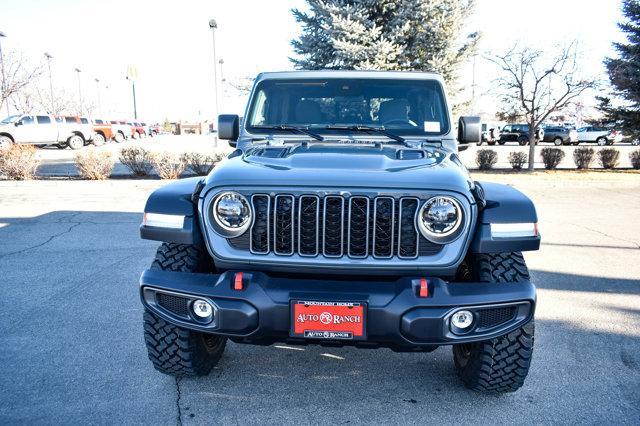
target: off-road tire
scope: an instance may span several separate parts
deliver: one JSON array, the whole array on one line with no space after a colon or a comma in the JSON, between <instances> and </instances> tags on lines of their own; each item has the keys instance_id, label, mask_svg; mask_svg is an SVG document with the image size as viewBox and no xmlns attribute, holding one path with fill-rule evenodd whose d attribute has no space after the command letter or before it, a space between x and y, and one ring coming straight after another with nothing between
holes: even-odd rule
<instances>
[{"instance_id":1,"label":"off-road tire","mask_svg":"<svg viewBox=\"0 0 640 426\"><path fill-rule=\"evenodd\" d=\"M125 138L124 134L122 132L118 132L114 135L114 139L116 143L120 143L124 142Z\"/></svg>"},{"instance_id":2,"label":"off-road tire","mask_svg":"<svg viewBox=\"0 0 640 426\"><path fill-rule=\"evenodd\" d=\"M525 136L520 136L517 141L520 146L525 146L527 145L529 141L527 137Z\"/></svg>"},{"instance_id":3,"label":"off-road tire","mask_svg":"<svg viewBox=\"0 0 640 426\"><path fill-rule=\"evenodd\" d=\"M206 376L219 361L223 354L227 341L225 337L184 329L166 321L147 309L144 311L144 336L149 358L155 369L165 374L176 376ZM206 253L194 246L170 243L162 243L150 268L179 272L205 272L211 268L211 264Z\"/></svg>"},{"instance_id":4,"label":"off-road tire","mask_svg":"<svg viewBox=\"0 0 640 426\"><path fill-rule=\"evenodd\" d=\"M504 393L516 391L522 386L528 373L533 353L535 324L532 320L522 327L502 336L487 341L455 345L453 347L454 364L458 374L467 388L482 392ZM484 254L475 255L471 261L473 279L482 282L504 283L523 281L529 279L528 269L521 253L517 252L510 253Z\"/></svg>"}]
</instances>

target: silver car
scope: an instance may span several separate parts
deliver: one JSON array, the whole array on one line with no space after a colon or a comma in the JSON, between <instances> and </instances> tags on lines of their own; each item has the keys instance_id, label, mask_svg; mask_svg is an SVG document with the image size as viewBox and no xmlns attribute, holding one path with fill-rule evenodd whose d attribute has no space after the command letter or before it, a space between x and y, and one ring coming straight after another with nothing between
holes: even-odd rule
<instances>
[{"instance_id":1,"label":"silver car","mask_svg":"<svg viewBox=\"0 0 640 426\"><path fill-rule=\"evenodd\" d=\"M599 146L610 145L614 143L619 143L622 139L622 134L615 130L603 127L591 126L587 126L578 129L578 142L596 142Z\"/></svg>"}]
</instances>

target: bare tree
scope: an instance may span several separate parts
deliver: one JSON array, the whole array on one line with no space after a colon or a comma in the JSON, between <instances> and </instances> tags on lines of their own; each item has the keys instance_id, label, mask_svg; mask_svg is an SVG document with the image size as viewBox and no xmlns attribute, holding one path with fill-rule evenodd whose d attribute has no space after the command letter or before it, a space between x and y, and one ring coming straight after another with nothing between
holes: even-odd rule
<instances>
[{"instance_id":1,"label":"bare tree","mask_svg":"<svg viewBox=\"0 0 640 426\"><path fill-rule=\"evenodd\" d=\"M577 46L574 42L560 49L558 53L548 59L543 51L527 47L522 48L516 45L503 54L486 58L501 68L501 74L497 80L498 85L501 90L502 101L506 111L519 111L529 126L529 163L528 168L531 172L534 168L536 137L538 129L551 113L565 109L569 105L586 90L596 87L596 82L592 79L586 79L579 76L578 69L578 61Z\"/></svg>"},{"instance_id":2,"label":"bare tree","mask_svg":"<svg viewBox=\"0 0 640 426\"><path fill-rule=\"evenodd\" d=\"M33 66L28 63L20 53L13 51L9 51L4 57L4 78L0 88L0 107L14 95L21 91L33 81L37 79L42 74L43 66Z\"/></svg>"}]
</instances>

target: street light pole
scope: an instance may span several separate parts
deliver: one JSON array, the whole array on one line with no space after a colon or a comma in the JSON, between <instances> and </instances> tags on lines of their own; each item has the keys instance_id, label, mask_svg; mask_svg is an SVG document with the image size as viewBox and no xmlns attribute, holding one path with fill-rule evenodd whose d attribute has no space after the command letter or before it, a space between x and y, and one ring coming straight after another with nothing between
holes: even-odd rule
<instances>
[{"instance_id":1,"label":"street light pole","mask_svg":"<svg viewBox=\"0 0 640 426\"><path fill-rule=\"evenodd\" d=\"M209 19L209 27L212 31L213 51L214 85L214 112L213 119L214 127L217 128L218 103L218 89L217 66L216 51L215 32L217 28L217 23L215 19Z\"/></svg>"},{"instance_id":2,"label":"street light pole","mask_svg":"<svg viewBox=\"0 0 640 426\"><path fill-rule=\"evenodd\" d=\"M223 72L223 68L224 60L221 58L218 62L220 65L220 86L221 90L220 97L220 109L223 110L224 108L224 85L225 81Z\"/></svg>"},{"instance_id":3,"label":"street light pole","mask_svg":"<svg viewBox=\"0 0 640 426\"><path fill-rule=\"evenodd\" d=\"M2 78L2 85L0 88L0 92L2 92L2 95L4 99L6 81L5 80L5 74L4 61L2 51L1 42L0 44L0 66ZM9 108L9 103L7 98L7 106L6 104L7 111L7 115L10 115ZM0 39L6 37L6 33L0 32Z\"/></svg>"},{"instance_id":4,"label":"street light pole","mask_svg":"<svg viewBox=\"0 0 640 426\"><path fill-rule=\"evenodd\" d=\"M79 115L82 115L83 106L82 95L81 86L81 82L80 75L81 71L79 68L75 68L75 70L77 73L78 80L79 96Z\"/></svg>"},{"instance_id":5,"label":"street light pole","mask_svg":"<svg viewBox=\"0 0 640 426\"><path fill-rule=\"evenodd\" d=\"M52 82L51 63L51 59L54 57L46 51L44 54L45 58L46 56L48 66L49 78L50 91L51 103L51 114L56 114L57 112L55 109L53 90Z\"/></svg>"},{"instance_id":6,"label":"street light pole","mask_svg":"<svg viewBox=\"0 0 640 426\"><path fill-rule=\"evenodd\" d=\"M96 82L97 96L97 105L98 107L96 112L101 114L102 110L101 112L100 93L100 88L99 84L100 80L97 78L95 78L94 81Z\"/></svg>"}]
</instances>

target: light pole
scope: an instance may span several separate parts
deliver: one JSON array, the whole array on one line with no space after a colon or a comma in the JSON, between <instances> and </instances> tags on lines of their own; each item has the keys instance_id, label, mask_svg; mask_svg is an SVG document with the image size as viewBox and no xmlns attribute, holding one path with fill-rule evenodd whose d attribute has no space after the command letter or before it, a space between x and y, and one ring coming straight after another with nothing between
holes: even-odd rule
<instances>
[{"instance_id":1,"label":"light pole","mask_svg":"<svg viewBox=\"0 0 640 426\"><path fill-rule=\"evenodd\" d=\"M137 107L136 98L135 81L134 79L127 76L126 78L132 82L133 103L134 113L134 119L138 120L137 119Z\"/></svg>"},{"instance_id":2,"label":"light pole","mask_svg":"<svg viewBox=\"0 0 640 426\"><path fill-rule=\"evenodd\" d=\"M221 58L218 62L220 66L220 86L221 90L220 97L220 109L223 110L224 108L224 85L225 81L223 72L223 68L224 60Z\"/></svg>"},{"instance_id":3,"label":"light pole","mask_svg":"<svg viewBox=\"0 0 640 426\"><path fill-rule=\"evenodd\" d=\"M45 52L44 55L47 60L49 76L50 93L51 101L51 114L56 114L57 112L55 109L53 90L52 81L51 64L51 60L53 56L47 52Z\"/></svg>"},{"instance_id":4,"label":"light pole","mask_svg":"<svg viewBox=\"0 0 640 426\"><path fill-rule=\"evenodd\" d=\"M97 98L97 113L101 113L100 94L100 88L99 84L100 80L97 78L95 78L94 81L96 82Z\"/></svg>"},{"instance_id":5,"label":"light pole","mask_svg":"<svg viewBox=\"0 0 640 426\"><path fill-rule=\"evenodd\" d=\"M214 113L213 118L214 128L218 129L217 128L218 102L218 89L217 68L216 51L215 32L217 28L217 23L215 19L209 19L209 27L212 32L213 49L214 79Z\"/></svg>"},{"instance_id":6,"label":"light pole","mask_svg":"<svg viewBox=\"0 0 640 426\"><path fill-rule=\"evenodd\" d=\"M75 72L77 72L78 83L79 95L79 115L82 115L83 105L82 99L81 82L80 75L81 71L79 68L75 68Z\"/></svg>"},{"instance_id":7,"label":"light pole","mask_svg":"<svg viewBox=\"0 0 640 426\"><path fill-rule=\"evenodd\" d=\"M5 73L3 56L2 51L1 42L0 44L0 66L2 78L2 86L0 87L0 91L2 95L3 99L4 98L5 90ZM6 33L0 32L0 39L6 37ZM10 115L9 110L9 103L7 99L7 115Z\"/></svg>"}]
</instances>

